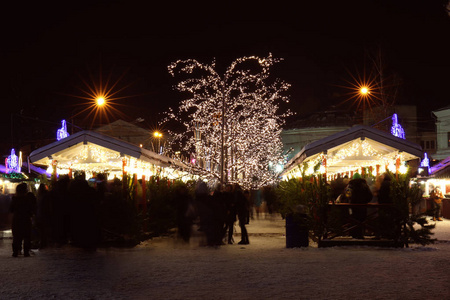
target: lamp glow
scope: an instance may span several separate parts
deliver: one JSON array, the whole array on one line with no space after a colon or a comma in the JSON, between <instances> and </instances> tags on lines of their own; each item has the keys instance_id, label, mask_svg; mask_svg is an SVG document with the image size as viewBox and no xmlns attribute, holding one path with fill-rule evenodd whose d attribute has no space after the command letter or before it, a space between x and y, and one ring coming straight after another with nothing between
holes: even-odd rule
<instances>
[{"instance_id":1,"label":"lamp glow","mask_svg":"<svg viewBox=\"0 0 450 300\"><path fill-rule=\"evenodd\" d=\"M98 106L102 106L104 105L106 101L104 97L102 96L100 96L96 98L96 103Z\"/></svg>"},{"instance_id":2,"label":"lamp glow","mask_svg":"<svg viewBox=\"0 0 450 300\"><path fill-rule=\"evenodd\" d=\"M360 92L362 95L366 95L370 94L370 92L368 88L364 86L360 88Z\"/></svg>"}]
</instances>

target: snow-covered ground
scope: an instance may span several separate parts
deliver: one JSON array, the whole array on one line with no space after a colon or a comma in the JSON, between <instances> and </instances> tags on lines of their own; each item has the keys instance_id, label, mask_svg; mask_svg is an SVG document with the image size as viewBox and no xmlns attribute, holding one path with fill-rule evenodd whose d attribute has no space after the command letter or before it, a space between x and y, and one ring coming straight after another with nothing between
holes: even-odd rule
<instances>
[{"instance_id":1,"label":"snow-covered ground","mask_svg":"<svg viewBox=\"0 0 450 300\"><path fill-rule=\"evenodd\" d=\"M252 220L248 227L250 244L244 246L236 244L216 248L200 247L201 236L197 233L188 246L172 238L157 238L130 249L100 249L95 252L88 252L68 246L37 251L30 257L11 258L11 239L0 240L0 299L7 299L363 299L450 299L450 221L438 222L434 235L440 241L430 246L415 246L404 249L396 249L365 247L348 247L318 248L313 245L307 248L289 249L285 248L284 223L280 218L263 218ZM239 241L239 227L235 226L237 233L235 240Z\"/></svg>"}]
</instances>

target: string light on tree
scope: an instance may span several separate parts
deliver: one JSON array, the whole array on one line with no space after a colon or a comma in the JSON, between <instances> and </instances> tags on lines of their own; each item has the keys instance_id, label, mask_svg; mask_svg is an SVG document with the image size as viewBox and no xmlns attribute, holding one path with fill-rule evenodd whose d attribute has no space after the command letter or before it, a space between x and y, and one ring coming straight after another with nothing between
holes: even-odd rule
<instances>
[{"instance_id":1,"label":"string light on tree","mask_svg":"<svg viewBox=\"0 0 450 300\"><path fill-rule=\"evenodd\" d=\"M235 59L223 74L219 74L216 68L215 60L210 64L201 63L194 59L180 60L173 63L168 67L169 72L173 77L180 74L189 75L188 79L179 82L175 87L178 91L190 93L191 97L181 101L178 111L169 110L166 121L175 120L184 125L186 132L178 133L173 133L178 147L189 153L195 153L198 162L204 162L211 171L211 175L225 182L230 181L238 182L245 187L259 187L277 180L276 167L269 168L269 161L275 166L285 160L282 154L281 129L287 116L291 115L290 111L279 114L279 103L290 101L285 93L290 85L278 79L270 79L270 70L273 65L281 61L270 54L266 57L251 56Z\"/></svg>"}]
</instances>

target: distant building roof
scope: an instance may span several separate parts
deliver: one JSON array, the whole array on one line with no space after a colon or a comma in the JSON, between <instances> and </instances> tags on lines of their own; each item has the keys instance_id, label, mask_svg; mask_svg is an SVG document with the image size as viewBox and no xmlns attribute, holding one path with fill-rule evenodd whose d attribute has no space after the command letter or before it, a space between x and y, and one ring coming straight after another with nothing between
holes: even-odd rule
<instances>
[{"instance_id":1,"label":"distant building roof","mask_svg":"<svg viewBox=\"0 0 450 300\"><path fill-rule=\"evenodd\" d=\"M351 126L355 124L355 118L354 113L342 110L337 110L331 109L329 110L321 111L310 114L287 124L284 129L287 130L292 129L296 129L316 127L321 127L344 126Z\"/></svg>"}]
</instances>

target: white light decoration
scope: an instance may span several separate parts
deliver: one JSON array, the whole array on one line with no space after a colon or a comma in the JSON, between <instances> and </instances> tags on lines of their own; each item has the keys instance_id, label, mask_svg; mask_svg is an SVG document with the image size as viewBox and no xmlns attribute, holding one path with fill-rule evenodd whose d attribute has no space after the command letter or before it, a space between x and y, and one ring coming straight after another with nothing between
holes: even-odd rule
<instances>
[{"instance_id":1,"label":"white light decoration","mask_svg":"<svg viewBox=\"0 0 450 300\"><path fill-rule=\"evenodd\" d=\"M69 133L67 131L67 127L65 119L60 122L62 123L62 127L61 128L57 130L57 139L58 141L65 138L69 136Z\"/></svg>"},{"instance_id":2,"label":"white light decoration","mask_svg":"<svg viewBox=\"0 0 450 300\"><path fill-rule=\"evenodd\" d=\"M427 157L427 153L424 153L424 157L420 164L421 167L426 168L427 168L429 174L431 173L429 161L429 158Z\"/></svg>"},{"instance_id":3,"label":"white light decoration","mask_svg":"<svg viewBox=\"0 0 450 300\"><path fill-rule=\"evenodd\" d=\"M19 173L21 172L22 160L22 154L23 153L19 152L19 156L16 156L14 148L13 150L12 148L11 153L5 160L6 173Z\"/></svg>"},{"instance_id":4,"label":"white light decoration","mask_svg":"<svg viewBox=\"0 0 450 300\"><path fill-rule=\"evenodd\" d=\"M403 163L402 165L400 165L399 169L399 173L402 174L406 174L408 170L407 165L406 167Z\"/></svg>"},{"instance_id":5,"label":"white light decoration","mask_svg":"<svg viewBox=\"0 0 450 300\"><path fill-rule=\"evenodd\" d=\"M209 166L211 177L221 178L220 170L221 158L224 158L223 174L228 174L228 181L238 182L244 187L257 187L276 182L278 174L274 168L269 168L269 161L275 165L283 162L285 158L282 154L281 130L287 116L292 115L288 109L285 113L279 114L279 102L288 102L288 97L285 93L290 85L278 79L270 80L269 76L271 67L283 59L274 59L270 53L267 57L252 56L239 58L232 62L223 75L216 72L216 65L214 61L210 64L201 63L193 59L179 60L168 66L169 73L173 76L180 74L189 76L190 78L179 82L175 88L181 92L190 94L191 97L182 101L177 111L169 110L165 122L176 121L184 125L186 130L181 133L170 132L174 137L174 142L170 147L182 149L189 153L194 153L198 163L204 166Z\"/></svg>"},{"instance_id":6,"label":"white light decoration","mask_svg":"<svg viewBox=\"0 0 450 300\"><path fill-rule=\"evenodd\" d=\"M392 117L393 125L392 123L391 131L392 135L393 135L400 138L405 139L405 135L404 130L400 124L398 122L398 118L397 114L394 113Z\"/></svg>"}]
</instances>

